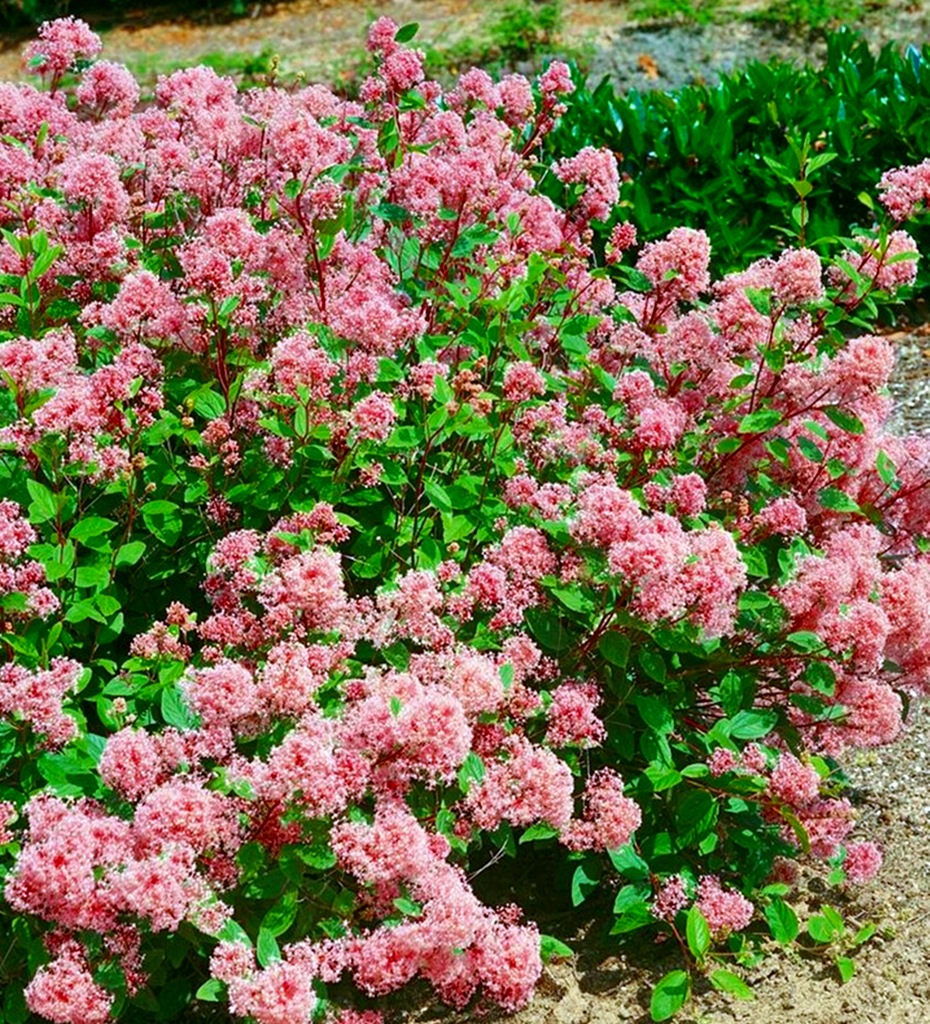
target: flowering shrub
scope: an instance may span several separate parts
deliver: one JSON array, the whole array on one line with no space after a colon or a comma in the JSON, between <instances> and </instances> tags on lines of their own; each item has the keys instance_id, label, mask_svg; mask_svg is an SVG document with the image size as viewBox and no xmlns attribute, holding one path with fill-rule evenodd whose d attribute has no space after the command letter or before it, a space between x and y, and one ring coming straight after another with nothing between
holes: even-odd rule
<instances>
[{"instance_id":1,"label":"flowering shrub","mask_svg":"<svg viewBox=\"0 0 930 1024\"><path fill-rule=\"evenodd\" d=\"M548 168L536 156L572 82L557 62L536 82L469 71L448 94L425 78L409 32L382 18L369 34L376 68L352 104L317 86L244 92L202 66L171 74L145 109L126 70L92 60L100 41L71 19L46 26L28 52L50 88L0 85L4 167L0 275L3 485L0 561L4 656L0 708L5 918L16 949L5 961L5 1018L85 1022L140 1015L184 1018L216 1001L259 1023L376 1018L351 1006L350 991L381 997L420 977L453 1007L480 997L512 1010L530 999L547 943L515 907L482 904L468 873L531 841L559 849L573 867L576 904L600 884L616 890L613 931L670 930L703 968L715 941L742 957L754 927L791 942L793 862L828 860L836 884L866 882L881 862L873 843L849 841L855 818L833 758L847 747L885 744L900 732L907 696L928 689L930 441L888 432L890 348L880 337L845 338L914 275L916 254L900 227L857 237L828 268L810 250L791 250L712 283L707 236L683 226L640 249L628 224L614 225L606 253L593 250L591 220L612 218L619 182L612 157L589 148ZM886 203L898 217L924 198L925 168L886 177ZM676 971L657 989L656 1020L688 994ZM539 191L545 177L559 182L561 206ZM740 978L718 969L710 980L733 991Z\"/></svg>"}]
</instances>

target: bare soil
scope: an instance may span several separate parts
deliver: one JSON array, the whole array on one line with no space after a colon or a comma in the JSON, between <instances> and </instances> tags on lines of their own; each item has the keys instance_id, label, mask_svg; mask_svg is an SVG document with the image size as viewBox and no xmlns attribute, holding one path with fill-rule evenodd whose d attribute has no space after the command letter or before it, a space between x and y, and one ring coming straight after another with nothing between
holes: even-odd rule
<instances>
[{"instance_id":1,"label":"bare soil","mask_svg":"<svg viewBox=\"0 0 930 1024\"><path fill-rule=\"evenodd\" d=\"M860 837L878 840L885 849L886 862L875 881L853 893L828 892L813 874L800 884L797 901L813 913L822 900L837 906L853 929L870 920L878 925L878 933L855 953L855 977L842 985L832 959L800 945L790 950L775 949L756 967L743 973L757 997L748 1003L717 993L698 977L695 997L677 1020L687 1024L930 1024L930 706L915 709L907 737L896 745L854 757L845 765L855 787ZM399 23L418 22L423 43L444 45L481 37L488 20L508 0L295 0L280 4L255 4L249 17L225 22L216 7L193 11L187 18L167 17L165 10L150 6L101 31L107 59L122 61L151 75L177 65L196 63L210 53L280 53L282 73L304 72L309 80L337 82L342 69L362 54L365 27L374 15L387 14ZM564 44L585 53L592 74L609 74L622 86L670 88L694 80L707 80L749 59L777 56L802 62L817 59L823 37L794 33L739 17L695 28L675 19L645 25L632 22L629 5L621 0L565 0ZM672 943L617 942L580 914L551 903L552 878L532 879L542 898L539 917L543 930L561 937L576 950L574 957L547 965L535 1002L509 1020L511 1024L647 1024L650 989L664 972L682 966ZM858 26L875 47L895 39L902 47L930 42L930 4L890 0L868 13ZM905 425L927 421L927 340L911 339L898 387ZM497 1012L455 1014L415 991L395 1013L409 1023L504 1021ZM23 78L19 57L22 39L0 40L0 81ZM762 0L734 3L741 13L766 6Z\"/></svg>"},{"instance_id":2,"label":"bare soil","mask_svg":"<svg viewBox=\"0 0 930 1024\"><path fill-rule=\"evenodd\" d=\"M439 47L485 38L488 22L513 0L272 0L250 0L248 17L229 19L229 0L211 0L184 12L183 5L158 3L129 10L117 24L105 11L92 21L104 40L106 58L126 63L149 75L183 64L195 64L209 54L259 54L268 49L280 56L283 73L304 73L310 81L336 82L347 65L362 55L365 27L375 16L388 15L400 24L418 22L421 44ZM695 80L713 80L717 74L752 59L779 58L814 61L823 50L823 32L799 33L772 22L750 20L772 7L773 0L726 0L716 7L714 22L697 26L675 16L647 23L633 16L637 6L630 0L563 0L564 25L559 44L583 55L593 76L608 74L621 86L671 88ZM930 4L924 0L875 0L855 24L876 47L893 40L903 47L930 43ZM23 78L19 55L25 36L0 38L0 81Z\"/></svg>"}]
</instances>

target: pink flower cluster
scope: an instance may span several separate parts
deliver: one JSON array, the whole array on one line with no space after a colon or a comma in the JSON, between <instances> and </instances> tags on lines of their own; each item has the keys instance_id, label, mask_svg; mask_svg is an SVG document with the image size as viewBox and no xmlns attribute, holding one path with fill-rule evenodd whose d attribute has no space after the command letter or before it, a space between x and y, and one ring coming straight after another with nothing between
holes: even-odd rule
<instances>
[{"instance_id":1,"label":"pink flower cluster","mask_svg":"<svg viewBox=\"0 0 930 1024\"><path fill-rule=\"evenodd\" d=\"M26 1003L32 1012L59 1024L100 1024L109 1019L114 995L95 982L86 962L79 954L69 952L40 967L25 990Z\"/></svg>"},{"instance_id":2,"label":"pink flower cluster","mask_svg":"<svg viewBox=\"0 0 930 1024\"><path fill-rule=\"evenodd\" d=\"M647 621L687 617L711 635L726 633L732 626L738 594L746 584L746 570L731 535L720 528L686 531L678 519L664 512L645 515L632 495L609 480L593 478L577 496L577 511L571 526L574 537L583 544L597 546L605 551L609 571L623 581L632 591L632 607Z\"/></svg>"},{"instance_id":3,"label":"pink flower cluster","mask_svg":"<svg viewBox=\"0 0 930 1024\"><path fill-rule=\"evenodd\" d=\"M720 941L733 932L743 931L750 923L754 915L754 905L735 889L724 887L717 876L705 875L699 878L695 891L681 875L674 875L664 880L655 896L652 906L652 913L656 918L672 922L680 911L684 909L693 901L705 919L715 940Z\"/></svg>"},{"instance_id":4,"label":"pink flower cluster","mask_svg":"<svg viewBox=\"0 0 930 1024\"><path fill-rule=\"evenodd\" d=\"M712 935L719 939L733 932L743 931L751 922L754 912L754 905L735 889L725 889L715 876L703 876L698 882L695 905L699 908L710 928Z\"/></svg>"},{"instance_id":5,"label":"pink flower cluster","mask_svg":"<svg viewBox=\"0 0 930 1024\"><path fill-rule=\"evenodd\" d=\"M237 942L217 945L210 974L227 986L231 1012L263 1024L309 1021L320 1010L313 982L347 979L377 997L420 977L456 1008L481 993L508 1010L525 1004L541 972L538 930L478 901L460 864L482 832L535 827L573 851L615 851L629 844L645 817L614 766L613 730L663 676L648 668L646 644L662 647L675 723L655 744L675 760L716 727L721 742L707 759L714 797L741 782L771 835L841 864L850 883L872 878L882 856L871 842L849 843L851 804L826 792L814 753L889 742L902 727L901 693L930 690L930 558L919 549L930 528L930 441L888 430L891 345L871 335L840 343L824 325L914 278L913 243L904 231L861 243L832 268L801 247L712 283L707 234L681 226L632 257L643 291L618 291L636 229L612 220L619 186L615 156L589 147L551 167L569 200L563 210L538 190L540 147L572 85L569 68L554 61L538 83L469 70L445 96L387 18L376 21L368 41L378 65L354 103L318 86L243 92L204 66L166 76L145 108L127 69L105 62L83 67L100 43L81 21L46 24L26 55L56 92L69 71L80 75L68 97L1 85L0 273L32 279L44 250L35 330L13 306L1 314L0 379L16 412L0 441L28 471L54 463L44 479L78 483L84 505L116 494L136 523L137 497L169 477L145 456L161 429L171 434L215 545L207 563L205 615L176 602L128 645L139 707L159 688L164 719L191 724L155 729L143 717L108 736L97 769L109 793L99 800L36 796L4 896L12 909L45 922L51 958L26 989L30 1009L52 1021L104 1021L114 1000L93 978L99 966L119 965L131 993L143 985L142 938L190 925L214 937L250 892L249 864L311 841L347 908L326 922L334 938L300 937L273 962ZM83 677L77 660L0 666L0 712L30 726L44 746L65 744L80 728L62 705ZM39 538L16 504L0 500L0 593L5 631L59 607L28 547ZM754 708L782 708L801 746L731 744L711 656L728 643L754 684ZM653 915L668 922L693 902L718 940L749 925L753 903L692 864L655 887ZM884 203L900 219L928 197L926 165L886 175ZM230 483L253 484L267 467L294 511L276 520L259 501L241 512ZM625 638L644 648L604 674L604 643ZM597 266L591 221L610 231L603 267ZM50 324L61 304L83 310L67 328ZM162 407L182 381L195 384L175 410ZM309 497L324 477L333 505ZM349 1009L341 1024L374 1024ZM606 699L620 679L629 699Z\"/></svg>"},{"instance_id":6,"label":"pink flower cluster","mask_svg":"<svg viewBox=\"0 0 930 1024\"><path fill-rule=\"evenodd\" d=\"M880 200L894 219L899 222L906 220L912 216L919 205L926 202L930 194L930 160L925 160L918 165L902 167L887 171L883 175L879 184Z\"/></svg>"},{"instance_id":7,"label":"pink flower cluster","mask_svg":"<svg viewBox=\"0 0 930 1024\"><path fill-rule=\"evenodd\" d=\"M0 664L0 714L23 720L44 738L44 742L50 746L62 746L78 733L77 721L62 710L63 701L68 694L75 689L84 670L78 662L65 658L55 658L47 669L31 671L13 663Z\"/></svg>"},{"instance_id":8,"label":"pink flower cluster","mask_svg":"<svg viewBox=\"0 0 930 1024\"><path fill-rule=\"evenodd\" d=\"M34 797L26 807L29 829L14 871L7 880L5 895L9 904L20 912L34 914L68 931L92 930L101 934L118 933L123 914L153 931L174 931L187 918L209 932L220 930L229 910L215 898L211 884L198 870L198 858L215 870L230 861L242 840L235 806L218 793L204 788L202 784L177 777L151 789L139 804L133 822L107 814L100 805L86 799L71 805L56 797ZM219 886L230 881L220 875Z\"/></svg>"},{"instance_id":9,"label":"pink flower cluster","mask_svg":"<svg viewBox=\"0 0 930 1024\"><path fill-rule=\"evenodd\" d=\"M94 58L102 48L101 40L83 20L71 17L45 22L39 27L37 39L27 45L22 58L31 71L51 78L53 84L73 66L77 60L86 60Z\"/></svg>"},{"instance_id":10,"label":"pink flower cluster","mask_svg":"<svg viewBox=\"0 0 930 1024\"><path fill-rule=\"evenodd\" d=\"M46 581L46 572L42 564L26 557L28 547L37 540L35 530L23 516L20 507L14 502L5 499L0 501L0 599L19 595L22 600L22 607L18 608L15 603L9 603L0 614L0 621L7 630L12 629L14 623L30 617L46 618L59 608L59 601L49 588L43 585Z\"/></svg>"}]
</instances>

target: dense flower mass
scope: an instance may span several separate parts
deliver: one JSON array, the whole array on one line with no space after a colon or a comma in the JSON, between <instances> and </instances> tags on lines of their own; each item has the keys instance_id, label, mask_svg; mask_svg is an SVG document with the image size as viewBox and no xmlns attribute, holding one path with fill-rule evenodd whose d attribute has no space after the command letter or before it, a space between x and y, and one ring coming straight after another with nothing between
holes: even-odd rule
<instances>
[{"instance_id":1,"label":"dense flower mass","mask_svg":"<svg viewBox=\"0 0 930 1024\"><path fill-rule=\"evenodd\" d=\"M533 844L568 867L575 904L599 884L611 886L617 935L646 927L687 935L697 962L724 939L737 963L789 893L794 861L828 861L838 885L867 883L882 860L872 841L849 841L856 819L831 760L848 748L887 744L901 732L908 698L930 692L930 440L889 429L891 345L855 327L915 276L916 252L901 224L927 197L926 166L889 172L880 187L895 224L864 233L834 262L800 244L713 282L707 234L683 225L637 249L636 229L619 218L616 156L590 147L549 159L543 146L573 85L568 66L554 61L537 82L470 69L445 93L393 22L379 18L368 36L374 67L354 101L318 85L240 90L206 66L164 76L146 104L127 69L95 58L101 43L80 20L47 23L25 55L49 90L0 85L0 486L0 729L1 781L2 920L16 914L16 978L30 1012L61 1024L193 1014L193 1001L225 1000L232 1014L259 1022L376 1024L381 1014L351 1007L351 989L379 998L418 978L454 1008L480 999L512 1011L527 1002L541 974L545 940L515 906L487 906L471 883Z\"/></svg>"}]
</instances>

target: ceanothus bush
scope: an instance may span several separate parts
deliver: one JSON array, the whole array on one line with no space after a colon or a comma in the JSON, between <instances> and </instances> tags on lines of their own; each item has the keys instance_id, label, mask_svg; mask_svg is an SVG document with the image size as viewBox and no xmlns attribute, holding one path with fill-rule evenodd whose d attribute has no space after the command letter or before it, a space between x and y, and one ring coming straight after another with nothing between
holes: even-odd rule
<instances>
[{"instance_id":1,"label":"ceanothus bush","mask_svg":"<svg viewBox=\"0 0 930 1024\"><path fill-rule=\"evenodd\" d=\"M718 942L738 965L763 927L788 942L797 862L827 861L834 885L868 881L882 861L874 843L850 839L856 822L835 758L846 749L890 743L930 679L930 439L890 432L892 348L868 330L882 304L914 277L916 253L900 222L928 197L926 167L892 171L881 184L893 222L860 233L830 265L802 246L712 282L707 236L684 226L643 247L616 213L618 174L612 154L587 148L548 167L538 154L572 84L566 66L554 62L536 83L470 70L445 94L390 20L377 20L368 38L375 68L352 103L323 87L238 89L203 66L168 75L146 105L125 68L95 60L100 41L78 20L47 23L26 54L49 88L0 85L0 437L4 499L0 506L0 837L12 954L5 959L5 1019L87 1023L117 1018L209 1016L212 1002L261 1024L381 1019L350 996L381 997L419 977L456 1008L478 997L512 1010L530 999L547 945L517 906L489 907L472 890L471 873L530 842L562 851L577 904L599 884L616 891L613 931L667 930L702 969ZM718 969L710 980L731 991L740 978Z\"/></svg>"}]
</instances>

